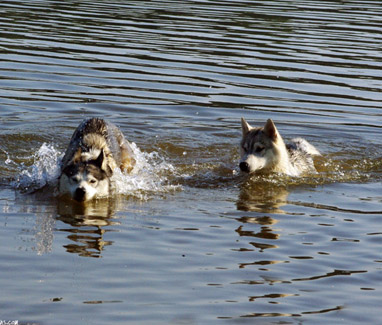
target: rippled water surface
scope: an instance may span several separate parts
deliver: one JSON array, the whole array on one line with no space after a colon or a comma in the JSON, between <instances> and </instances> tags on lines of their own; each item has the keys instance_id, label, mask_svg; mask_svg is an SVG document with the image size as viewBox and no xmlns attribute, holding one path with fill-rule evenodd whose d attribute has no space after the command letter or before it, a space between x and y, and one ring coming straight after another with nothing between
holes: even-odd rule
<instances>
[{"instance_id":1,"label":"rippled water surface","mask_svg":"<svg viewBox=\"0 0 382 325\"><path fill-rule=\"evenodd\" d=\"M382 29L381 25L382 5L379 1L117 1L6 1L0 3L0 251L1 273L0 320L18 320L22 324L186 324L236 323L285 324L378 324L380 319L382 268L381 244L382 192ZM81 206L57 198L56 187L60 161L74 130L83 119L90 116L104 117L117 125L133 144L138 164L134 175L115 174L118 195ZM318 173L298 178L275 175L246 177L238 169L241 116L257 127L272 117L284 139L303 136L323 153L315 162Z\"/></svg>"}]
</instances>

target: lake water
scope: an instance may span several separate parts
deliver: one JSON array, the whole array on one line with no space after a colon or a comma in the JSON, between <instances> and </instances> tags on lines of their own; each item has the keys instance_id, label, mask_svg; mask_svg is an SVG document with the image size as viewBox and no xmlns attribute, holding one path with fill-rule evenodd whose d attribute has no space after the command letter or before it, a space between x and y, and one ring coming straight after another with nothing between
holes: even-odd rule
<instances>
[{"instance_id":1,"label":"lake water","mask_svg":"<svg viewBox=\"0 0 382 325\"><path fill-rule=\"evenodd\" d=\"M0 320L18 320L20 324L374 324L380 323L379 309L382 305L382 59L382 3L378 1L208 1L128 1L108 0L29 1L5 0L0 3L0 244ZM135 146L140 171L135 176L117 175L119 195L81 206L58 200L55 189L58 166L73 131L84 117L101 116L117 125ZM279 175L246 177L239 172L240 119L243 115L252 125L261 125L269 118L273 119L284 138L304 137L320 150L323 156L316 160L317 175L291 179Z\"/></svg>"}]
</instances>

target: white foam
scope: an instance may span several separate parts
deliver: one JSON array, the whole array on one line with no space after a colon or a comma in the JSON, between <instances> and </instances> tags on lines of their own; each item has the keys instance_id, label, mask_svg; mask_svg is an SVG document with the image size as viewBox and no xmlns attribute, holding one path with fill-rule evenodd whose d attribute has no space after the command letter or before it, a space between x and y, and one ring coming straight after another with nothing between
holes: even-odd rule
<instances>
[{"instance_id":1,"label":"white foam","mask_svg":"<svg viewBox=\"0 0 382 325\"><path fill-rule=\"evenodd\" d=\"M146 153L141 151L133 142L131 146L136 160L136 164L131 174L125 174L119 169L115 170L112 178L115 184L115 189L117 194L132 196L142 199L147 199L152 193L165 193L180 189L180 186L170 184L169 178L174 174L175 168L156 152ZM40 189L46 186L57 188L58 180L60 173L60 166L63 155L63 153L58 150L51 144L44 143L33 156L33 164L27 168L22 163L17 166L19 173L13 183L13 187L23 192L32 192ZM7 156L7 164L16 163Z\"/></svg>"},{"instance_id":2,"label":"white foam","mask_svg":"<svg viewBox=\"0 0 382 325\"><path fill-rule=\"evenodd\" d=\"M57 180L60 173L60 162L63 154L56 149L50 144L43 143L37 152L33 155L34 163L26 169L22 163L19 167L20 172L13 184L16 188L21 190L24 192L31 192L42 188L48 185L54 186L57 185Z\"/></svg>"},{"instance_id":3,"label":"white foam","mask_svg":"<svg viewBox=\"0 0 382 325\"><path fill-rule=\"evenodd\" d=\"M173 165L165 161L165 159L156 152L147 153L139 150L135 143L131 143L131 147L133 151L136 162L135 166L130 174L122 173L120 169L115 170L112 178L115 183L117 193L120 194L132 196L142 199L148 199L149 194L158 193L166 193L180 189L180 186L170 184L169 178L175 173L175 169Z\"/></svg>"}]
</instances>

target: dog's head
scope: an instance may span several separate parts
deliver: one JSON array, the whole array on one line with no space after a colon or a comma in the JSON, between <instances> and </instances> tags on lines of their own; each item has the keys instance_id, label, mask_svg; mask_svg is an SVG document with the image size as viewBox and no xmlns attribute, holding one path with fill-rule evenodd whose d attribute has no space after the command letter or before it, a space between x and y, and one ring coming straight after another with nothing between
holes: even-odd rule
<instances>
[{"instance_id":1,"label":"dog's head","mask_svg":"<svg viewBox=\"0 0 382 325\"><path fill-rule=\"evenodd\" d=\"M244 118L241 119L242 127L241 156L241 158L239 166L242 172L252 173L261 170L270 170L274 164L278 154L277 148L281 139L276 127L272 120L268 119L264 127L251 127Z\"/></svg>"},{"instance_id":2,"label":"dog's head","mask_svg":"<svg viewBox=\"0 0 382 325\"><path fill-rule=\"evenodd\" d=\"M96 197L101 197L109 195L110 183L110 179L112 172L105 162L105 155L103 150L100 150L99 156L92 160L88 154L82 154L80 148L69 164L63 168L59 181L60 193L69 195L73 199L79 202L89 201Z\"/></svg>"}]
</instances>

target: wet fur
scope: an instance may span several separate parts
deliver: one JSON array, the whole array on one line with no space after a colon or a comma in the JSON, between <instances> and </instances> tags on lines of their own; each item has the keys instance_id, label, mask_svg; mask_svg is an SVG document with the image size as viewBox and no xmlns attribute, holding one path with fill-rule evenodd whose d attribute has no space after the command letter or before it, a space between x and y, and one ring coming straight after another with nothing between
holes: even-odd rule
<instances>
[{"instance_id":1,"label":"wet fur","mask_svg":"<svg viewBox=\"0 0 382 325\"><path fill-rule=\"evenodd\" d=\"M316 172L312 157L320 154L316 148L305 140L301 138L293 139L290 143L285 144L275 125L270 118L263 127L251 127L243 117L242 119L242 130L241 153L240 169L245 172L252 173L256 172L263 173L269 173L273 172L286 174L292 176L298 176L303 173Z\"/></svg>"},{"instance_id":2,"label":"wet fur","mask_svg":"<svg viewBox=\"0 0 382 325\"><path fill-rule=\"evenodd\" d=\"M102 119L96 118L91 118L83 121L74 132L62 161L61 174L59 180L59 191L61 195L65 195L77 201L82 202L98 197L108 196L112 191L112 183L111 178L115 169L119 168L123 171L129 172L133 169L135 162L130 144L124 137L120 130L114 125Z\"/></svg>"}]
</instances>

